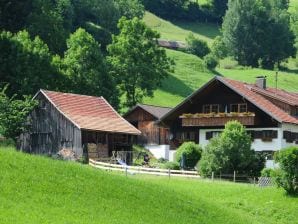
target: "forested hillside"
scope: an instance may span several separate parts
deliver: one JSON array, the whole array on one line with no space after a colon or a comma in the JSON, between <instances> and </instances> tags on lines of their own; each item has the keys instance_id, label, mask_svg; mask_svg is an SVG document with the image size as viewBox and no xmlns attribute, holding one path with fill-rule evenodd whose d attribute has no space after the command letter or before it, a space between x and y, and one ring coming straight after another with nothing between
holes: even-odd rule
<instances>
[{"instance_id":1,"label":"forested hillside","mask_svg":"<svg viewBox=\"0 0 298 224\"><path fill-rule=\"evenodd\" d=\"M0 107L0 129L3 135L14 137L23 129L24 117L35 104L29 100L40 88L89 95L104 96L118 111L124 112L138 102L167 106L175 106L188 95L215 75L219 75L254 83L255 76L266 75L270 86L275 86L275 75L278 71L277 87L297 92L298 72L297 48L298 24L298 2L293 0L288 5L288 1L266 0L257 1L251 0L202 0L198 1L182 0L159 0L155 1L143 0L59 0L53 1L27 0L25 1L1 1L0 6L0 77L1 103L6 106ZM184 42L187 48L172 50L159 47L157 42L159 38ZM9 128L13 122L20 129L11 136ZM19 114L20 108L25 108ZM9 113L11 118L7 120Z\"/></svg>"}]
</instances>

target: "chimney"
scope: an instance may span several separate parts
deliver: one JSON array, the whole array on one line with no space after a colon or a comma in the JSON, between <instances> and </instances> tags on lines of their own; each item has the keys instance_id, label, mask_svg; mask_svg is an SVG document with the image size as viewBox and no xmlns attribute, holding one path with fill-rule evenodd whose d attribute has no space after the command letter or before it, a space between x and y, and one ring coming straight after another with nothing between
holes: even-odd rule
<instances>
[{"instance_id":1,"label":"chimney","mask_svg":"<svg viewBox=\"0 0 298 224\"><path fill-rule=\"evenodd\" d=\"M260 76L256 77L256 86L263 89L266 89L266 76Z\"/></svg>"}]
</instances>

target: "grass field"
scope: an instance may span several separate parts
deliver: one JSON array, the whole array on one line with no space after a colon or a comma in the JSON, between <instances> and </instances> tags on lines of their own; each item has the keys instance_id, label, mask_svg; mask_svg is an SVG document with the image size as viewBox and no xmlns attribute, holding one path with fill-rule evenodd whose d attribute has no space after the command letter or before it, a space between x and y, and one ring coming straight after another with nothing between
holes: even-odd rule
<instances>
[{"instance_id":1,"label":"grass field","mask_svg":"<svg viewBox=\"0 0 298 224\"><path fill-rule=\"evenodd\" d=\"M149 224L180 223L220 224L224 223L237 224L248 223L253 224L262 223L273 224L284 223L291 224L298 223L298 199L286 196L283 190L274 188L259 188L248 185L219 182L213 183L201 180L173 179L169 180L163 177L133 176L126 177L122 174L96 170L86 166L70 162L57 161L43 157L27 155L3 148L0 151L0 223L10 224L27 223L33 224L38 223L86 223L90 224L94 223L109 224L118 223L144 223Z\"/></svg>"},{"instance_id":2,"label":"grass field","mask_svg":"<svg viewBox=\"0 0 298 224\"><path fill-rule=\"evenodd\" d=\"M144 15L144 20L147 25L157 31L161 34L161 38L165 39L170 40L184 41L188 34L192 32L195 36L208 42L209 43L211 43L214 38L218 35L219 35L219 28L217 25L209 23L201 23L193 22L195 23L177 22L171 22L160 18L149 12L146 12L145 17Z\"/></svg>"},{"instance_id":3,"label":"grass field","mask_svg":"<svg viewBox=\"0 0 298 224\"><path fill-rule=\"evenodd\" d=\"M275 71L255 68L247 68L235 65L229 60L221 62L221 66L214 71L206 69L201 59L195 56L177 51L167 50L167 54L174 59L176 63L175 72L169 75L169 76L163 83L162 87L155 92L153 98L145 98L144 103L163 106L175 106L183 100L183 99L216 75L221 75L221 76L254 84L256 76L265 75L267 76L268 86L275 87ZM278 88L284 89L290 91L298 92L298 75L294 69L286 72L279 71L278 76ZM231 68L225 68L226 63L230 64Z\"/></svg>"},{"instance_id":4,"label":"grass field","mask_svg":"<svg viewBox=\"0 0 298 224\"><path fill-rule=\"evenodd\" d=\"M173 58L176 63L175 70L163 83L162 87L155 91L153 98L145 98L144 103L163 106L170 106L174 107L195 90L204 84L215 75L220 75L225 77L251 83L255 83L255 76L266 75L267 77L269 86L275 87L275 71L255 68L246 68L238 65L230 59L226 59L222 61L215 71L211 71L205 68L203 61L196 56L177 51L167 50L167 53L169 57ZM219 34L219 29L215 24L201 23L193 23L177 22L173 23L162 19L156 16L151 13L147 12L144 19L147 25L161 33L162 38L174 40L181 40L183 41L189 32L193 32L198 38L206 40L211 45L213 38ZM287 71L279 72L278 83L278 88L281 88L290 91L298 92L298 69L296 61L298 61L293 59L286 65L290 68ZM298 5L298 0L290 2L292 6Z\"/></svg>"}]
</instances>

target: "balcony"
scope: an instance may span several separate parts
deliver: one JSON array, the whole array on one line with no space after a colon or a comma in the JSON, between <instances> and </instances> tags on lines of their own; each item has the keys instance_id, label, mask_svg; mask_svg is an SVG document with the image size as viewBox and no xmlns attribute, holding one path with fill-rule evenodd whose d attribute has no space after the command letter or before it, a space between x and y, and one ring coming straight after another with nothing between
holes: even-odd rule
<instances>
[{"instance_id":1,"label":"balcony","mask_svg":"<svg viewBox=\"0 0 298 224\"><path fill-rule=\"evenodd\" d=\"M184 114L179 117L182 119L182 126L185 127L195 127L199 126L203 127L214 126L223 126L229 121L236 120L240 122L241 124L246 125L255 125L255 113L250 112L240 113L235 113L231 112L233 113L220 113L200 114Z\"/></svg>"}]
</instances>

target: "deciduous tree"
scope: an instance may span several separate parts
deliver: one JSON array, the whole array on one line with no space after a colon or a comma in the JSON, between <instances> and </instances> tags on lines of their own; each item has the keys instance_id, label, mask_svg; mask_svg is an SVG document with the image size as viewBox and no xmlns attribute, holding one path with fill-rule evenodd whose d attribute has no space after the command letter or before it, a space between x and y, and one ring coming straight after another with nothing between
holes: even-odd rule
<instances>
[{"instance_id":1,"label":"deciduous tree","mask_svg":"<svg viewBox=\"0 0 298 224\"><path fill-rule=\"evenodd\" d=\"M228 4L228 9L224 19L222 28L223 34L223 40L230 54L242 65L248 65L256 67L260 65L266 68L273 68L274 64L279 63L291 56L295 56L296 52L294 45L295 36L290 28L290 16L287 10L288 5L284 2L273 0L270 1L264 0L257 1L253 0L230 0Z\"/></svg>"},{"instance_id":2,"label":"deciduous tree","mask_svg":"<svg viewBox=\"0 0 298 224\"><path fill-rule=\"evenodd\" d=\"M94 39L91 35L81 28L80 28L74 33L73 33L67 41L67 50L64 57L63 62L64 72L69 80L68 87L68 91L83 94L98 96L104 96L113 106L117 107L118 99L118 93L114 81L108 72L105 60L101 53L100 46Z\"/></svg>"},{"instance_id":3,"label":"deciduous tree","mask_svg":"<svg viewBox=\"0 0 298 224\"><path fill-rule=\"evenodd\" d=\"M111 66L112 74L117 80L123 93L125 93L126 99L126 106L130 107L134 105L138 102L141 102L144 96L153 96L153 92L157 87L161 85L162 80L167 76L167 72L171 70L173 62L166 55L165 50L159 47L156 39L159 38L159 34L146 26L144 22L137 18L129 20L124 17L120 19L118 26L120 33L118 36L113 36L113 40L112 44L108 46L109 57L108 59Z\"/></svg>"}]
</instances>

